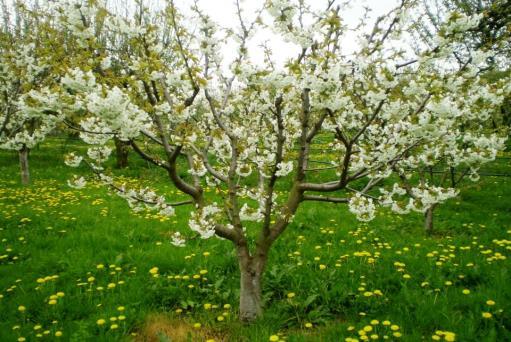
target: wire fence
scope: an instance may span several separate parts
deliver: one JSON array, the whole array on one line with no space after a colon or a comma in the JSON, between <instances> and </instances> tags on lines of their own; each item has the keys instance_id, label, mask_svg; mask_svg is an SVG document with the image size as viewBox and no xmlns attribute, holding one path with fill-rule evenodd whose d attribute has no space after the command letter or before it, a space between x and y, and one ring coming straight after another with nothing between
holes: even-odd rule
<instances>
[{"instance_id":1,"label":"wire fence","mask_svg":"<svg viewBox=\"0 0 511 342\"><path fill-rule=\"evenodd\" d=\"M495 160L489 163L485 164L479 169L478 174L483 177L511 177L511 155L509 150L506 154L497 156ZM81 145L81 139L77 136L71 136L53 135L51 140L60 142L60 148L63 152L73 145ZM330 161L315 159L310 159L309 162L311 165L316 164L317 166L311 168L317 171L334 169ZM311 147L310 151L313 156L319 155L324 156L328 149L326 148L317 148ZM441 174L446 172L443 166L432 168L431 172L435 174ZM454 168L451 172L455 174L461 174L466 173L466 168Z\"/></svg>"}]
</instances>

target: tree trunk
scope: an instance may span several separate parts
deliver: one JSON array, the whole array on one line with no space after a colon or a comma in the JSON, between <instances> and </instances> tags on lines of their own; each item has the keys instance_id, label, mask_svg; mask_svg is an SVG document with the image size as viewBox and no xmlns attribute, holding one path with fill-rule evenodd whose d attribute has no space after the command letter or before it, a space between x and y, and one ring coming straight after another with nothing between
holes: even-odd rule
<instances>
[{"instance_id":1,"label":"tree trunk","mask_svg":"<svg viewBox=\"0 0 511 342\"><path fill-rule=\"evenodd\" d=\"M122 169L122 168L126 168L128 165L128 159L129 145L127 142L120 140L117 138L114 139L116 150L116 154L117 168Z\"/></svg>"},{"instance_id":2,"label":"tree trunk","mask_svg":"<svg viewBox=\"0 0 511 342\"><path fill-rule=\"evenodd\" d=\"M433 232L434 210L436 205L433 205L429 208L428 208L424 215L425 215L424 227L425 231L427 234L431 234Z\"/></svg>"},{"instance_id":3,"label":"tree trunk","mask_svg":"<svg viewBox=\"0 0 511 342\"><path fill-rule=\"evenodd\" d=\"M263 307L262 298L262 277L267 259L267 249L270 245L264 245L265 248L260 249L258 248L254 256L251 256L247 245L244 240L242 243L237 246L238 257L240 273L240 293L239 318L242 322L251 323L261 316Z\"/></svg>"},{"instance_id":4,"label":"tree trunk","mask_svg":"<svg viewBox=\"0 0 511 342\"><path fill-rule=\"evenodd\" d=\"M456 187L455 173L455 169L454 167L450 167L451 184L451 187L454 188Z\"/></svg>"},{"instance_id":5,"label":"tree trunk","mask_svg":"<svg viewBox=\"0 0 511 342\"><path fill-rule=\"evenodd\" d=\"M262 297L261 278L261 274L259 274L250 270L246 270L240 269L240 320L247 323L255 321L262 313Z\"/></svg>"},{"instance_id":6,"label":"tree trunk","mask_svg":"<svg viewBox=\"0 0 511 342\"><path fill-rule=\"evenodd\" d=\"M25 146L27 145L23 145L22 149L18 150L20 166L21 177L21 181L23 185L28 185L30 182L29 164L28 159L29 149Z\"/></svg>"}]
</instances>

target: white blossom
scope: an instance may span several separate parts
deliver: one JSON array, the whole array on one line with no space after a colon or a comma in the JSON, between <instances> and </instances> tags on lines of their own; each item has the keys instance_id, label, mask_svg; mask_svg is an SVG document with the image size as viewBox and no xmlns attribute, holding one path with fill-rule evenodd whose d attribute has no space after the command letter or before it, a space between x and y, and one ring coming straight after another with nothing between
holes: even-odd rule
<instances>
[{"instance_id":1,"label":"white blossom","mask_svg":"<svg viewBox=\"0 0 511 342\"><path fill-rule=\"evenodd\" d=\"M83 157L81 156L79 156L74 153L68 153L70 154L66 155L64 160L66 165L70 166L71 167L78 167L83 159Z\"/></svg>"},{"instance_id":2,"label":"white blossom","mask_svg":"<svg viewBox=\"0 0 511 342\"><path fill-rule=\"evenodd\" d=\"M184 238L182 238L182 236L180 232L176 232L172 235L171 242L174 246L180 247L184 247L186 242Z\"/></svg>"},{"instance_id":3,"label":"white blossom","mask_svg":"<svg viewBox=\"0 0 511 342\"><path fill-rule=\"evenodd\" d=\"M74 176L73 179L67 181L68 186L69 186L76 189L80 189L86 186L87 183L84 177L80 177Z\"/></svg>"},{"instance_id":4,"label":"white blossom","mask_svg":"<svg viewBox=\"0 0 511 342\"><path fill-rule=\"evenodd\" d=\"M215 235L216 218L217 214L221 212L221 209L214 203L204 207L197 210L198 211L193 212L189 220L189 225L190 229L196 232L200 235L202 239L207 239Z\"/></svg>"},{"instance_id":5,"label":"white blossom","mask_svg":"<svg viewBox=\"0 0 511 342\"><path fill-rule=\"evenodd\" d=\"M356 215L357 219L361 221L367 222L372 220L375 216L375 210L376 208L374 204L372 199L362 195L360 193L356 193L355 195L351 197L348 204L350 212Z\"/></svg>"}]
</instances>

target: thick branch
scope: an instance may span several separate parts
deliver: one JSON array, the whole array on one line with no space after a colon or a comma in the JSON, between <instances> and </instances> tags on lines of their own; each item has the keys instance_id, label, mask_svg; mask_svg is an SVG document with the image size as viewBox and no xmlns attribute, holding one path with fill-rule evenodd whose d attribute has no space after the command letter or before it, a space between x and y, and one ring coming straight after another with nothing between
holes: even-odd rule
<instances>
[{"instance_id":1,"label":"thick branch","mask_svg":"<svg viewBox=\"0 0 511 342\"><path fill-rule=\"evenodd\" d=\"M140 155L143 159L155 165L163 168L167 170L169 169L169 165L162 160L161 160L146 153L138 146L134 140L131 140L130 143L136 153Z\"/></svg>"},{"instance_id":2,"label":"thick branch","mask_svg":"<svg viewBox=\"0 0 511 342\"><path fill-rule=\"evenodd\" d=\"M317 201L321 202L340 203L346 203L350 202L348 198L342 198L325 196L315 195L304 195L302 199L304 201Z\"/></svg>"}]
</instances>

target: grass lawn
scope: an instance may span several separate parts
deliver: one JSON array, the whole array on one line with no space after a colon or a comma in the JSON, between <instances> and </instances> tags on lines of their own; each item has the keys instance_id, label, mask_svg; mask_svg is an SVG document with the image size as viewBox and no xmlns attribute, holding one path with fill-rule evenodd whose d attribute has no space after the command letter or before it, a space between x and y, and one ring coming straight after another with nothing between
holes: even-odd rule
<instances>
[{"instance_id":1,"label":"grass lawn","mask_svg":"<svg viewBox=\"0 0 511 342\"><path fill-rule=\"evenodd\" d=\"M209 240L192 239L181 249L170 244L170 235L175 231L187 232L188 208L178 207L176 216L169 219L147 212L131 212L125 200L94 184L80 190L69 188L66 183L73 173L88 175L86 168L70 169L61 161L63 152L84 147L56 138L31 152L30 159L33 184L25 189L19 185L17 158L12 152L0 151L0 341L34 340L91 341L145 340L150 341L269 341L272 335L274 340L301 341L343 341L347 338L405 341L438 340L477 341L511 341L511 280L509 252L511 248L511 181L504 177L484 177L481 182L467 185L459 197L440 206L436 213L436 233L427 237L422 230L422 217L418 214L399 216L380 210L375 220L366 224L358 223L344 205L304 203L291 225L272 250L264 280L265 316L250 327L237 322L239 276L234 251L230 242L214 238ZM164 176L132 155L130 168L124 173L127 182L155 187L170 198L182 198Z\"/></svg>"}]
</instances>

